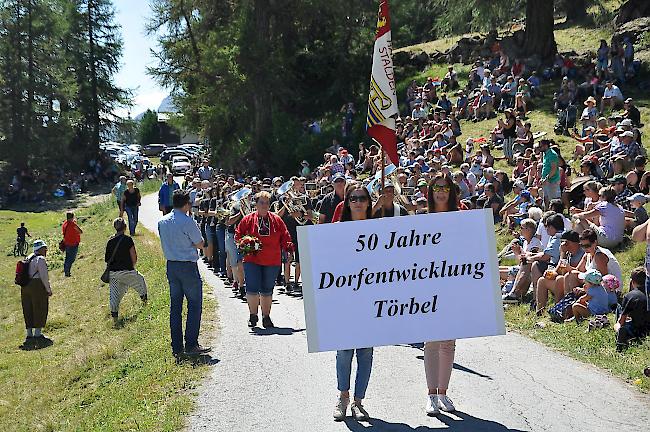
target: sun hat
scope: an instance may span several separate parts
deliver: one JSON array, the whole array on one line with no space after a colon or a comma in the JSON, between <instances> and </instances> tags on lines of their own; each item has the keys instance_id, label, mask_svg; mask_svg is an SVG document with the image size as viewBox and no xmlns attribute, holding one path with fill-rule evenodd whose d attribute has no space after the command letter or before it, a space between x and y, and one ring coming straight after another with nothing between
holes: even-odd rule
<instances>
[{"instance_id":1,"label":"sun hat","mask_svg":"<svg viewBox=\"0 0 650 432\"><path fill-rule=\"evenodd\" d=\"M586 105L590 102L594 104L596 104L596 101L594 97L592 96L590 96L585 100L584 105Z\"/></svg>"},{"instance_id":2,"label":"sun hat","mask_svg":"<svg viewBox=\"0 0 650 432\"><path fill-rule=\"evenodd\" d=\"M602 275L599 271L595 269L591 269L590 271L584 272L579 273L578 276L579 279L584 281L593 285L600 285L603 279Z\"/></svg>"},{"instance_id":3,"label":"sun hat","mask_svg":"<svg viewBox=\"0 0 650 432\"><path fill-rule=\"evenodd\" d=\"M38 239L39 240L35 240L33 244L33 252L35 253L39 250L45 247L46 249L47 245L45 242L45 241Z\"/></svg>"}]
</instances>

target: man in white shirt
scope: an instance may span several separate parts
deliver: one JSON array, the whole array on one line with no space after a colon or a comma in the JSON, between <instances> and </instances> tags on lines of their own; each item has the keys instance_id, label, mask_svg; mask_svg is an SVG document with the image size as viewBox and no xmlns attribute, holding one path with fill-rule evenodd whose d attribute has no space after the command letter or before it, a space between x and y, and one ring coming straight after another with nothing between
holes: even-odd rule
<instances>
[{"instance_id":1,"label":"man in white shirt","mask_svg":"<svg viewBox=\"0 0 650 432\"><path fill-rule=\"evenodd\" d=\"M609 106L613 109L617 106L622 105L624 98L620 89L610 81L607 81L603 96L601 100L601 105L600 112L603 113L605 109L605 107Z\"/></svg>"}]
</instances>

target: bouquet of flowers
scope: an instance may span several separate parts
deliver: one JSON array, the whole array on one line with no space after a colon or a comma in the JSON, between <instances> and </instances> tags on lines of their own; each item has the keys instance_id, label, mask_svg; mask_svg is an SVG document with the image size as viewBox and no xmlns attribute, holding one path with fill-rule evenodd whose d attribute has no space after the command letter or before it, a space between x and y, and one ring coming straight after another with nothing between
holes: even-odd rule
<instances>
[{"instance_id":1,"label":"bouquet of flowers","mask_svg":"<svg viewBox=\"0 0 650 432\"><path fill-rule=\"evenodd\" d=\"M245 256L249 255L254 254L262 250L262 245L261 241L258 237L250 235L244 235L237 243L237 247L240 253Z\"/></svg>"}]
</instances>

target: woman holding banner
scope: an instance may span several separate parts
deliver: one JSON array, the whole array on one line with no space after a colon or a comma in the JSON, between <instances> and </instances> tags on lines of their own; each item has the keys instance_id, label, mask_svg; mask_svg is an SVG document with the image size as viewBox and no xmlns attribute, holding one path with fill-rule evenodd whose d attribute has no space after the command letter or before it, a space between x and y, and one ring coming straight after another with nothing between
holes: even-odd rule
<instances>
[{"instance_id":1,"label":"woman holding banner","mask_svg":"<svg viewBox=\"0 0 650 432\"><path fill-rule=\"evenodd\" d=\"M455 351L455 340L448 341L426 342L424 349L424 357L425 373L428 390L428 397L426 407L427 415L438 415L440 411L453 412L455 408L451 400L446 394L451 375ZM455 185L449 176L438 173L428 185L428 213L458 211L458 203Z\"/></svg>"},{"instance_id":2,"label":"woman holding banner","mask_svg":"<svg viewBox=\"0 0 650 432\"><path fill-rule=\"evenodd\" d=\"M355 381L354 400L351 406L351 412L354 419L358 421L368 420L369 416L362 403L370 378L373 359L373 347L337 351L336 360L336 366L338 389L340 393L333 415L336 421L345 420L347 408L350 401L350 377L353 357L356 350L357 364L357 369ZM372 202L368 191L360 182L348 186L345 196L341 218L341 222L372 219Z\"/></svg>"}]
</instances>

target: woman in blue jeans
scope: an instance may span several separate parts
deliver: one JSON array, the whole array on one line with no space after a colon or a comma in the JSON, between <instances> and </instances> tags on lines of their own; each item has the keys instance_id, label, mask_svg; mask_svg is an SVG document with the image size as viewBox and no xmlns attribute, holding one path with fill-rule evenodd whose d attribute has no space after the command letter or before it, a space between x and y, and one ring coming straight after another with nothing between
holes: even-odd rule
<instances>
[{"instance_id":1,"label":"woman in blue jeans","mask_svg":"<svg viewBox=\"0 0 650 432\"><path fill-rule=\"evenodd\" d=\"M362 404L369 381L371 373L373 358L373 348L356 348L358 349L341 350L337 351L336 360L337 383L340 394L334 410L333 418L337 421L345 420L347 407L350 402L350 388L352 359L356 351L357 363L357 369L355 381L354 400L351 406L351 413L354 419L358 421L368 420L369 416ZM368 190L358 182L349 186L346 193L340 222L371 219L372 203Z\"/></svg>"},{"instance_id":2,"label":"woman in blue jeans","mask_svg":"<svg viewBox=\"0 0 650 432\"><path fill-rule=\"evenodd\" d=\"M245 236L253 236L259 239L262 245L262 250L247 255L243 258L246 287L246 295L250 314L248 326L252 328L256 327L258 320L258 311L261 307L262 315L262 324L266 329L275 327L270 317L274 284L280 269L282 251L287 251L292 260L294 247L290 235L284 222L280 217L269 211L271 194L262 190L255 195L257 210L245 216L239 223L235 231L235 240L239 241Z\"/></svg>"},{"instance_id":3,"label":"woman in blue jeans","mask_svg":"<svg viewBox=\"0 0 650 432\"><path fill-rule=\"evenodd\" d=\"M135 231L138 221L139 206L141 205L141 195L133 180L129 180L125 183L127 187L123 193L120 208L124 210L121 211L119 216L123 219L123 212L126 211L128 218L129 235L131 236L135 235Z\"/></svg>"}]
</instances>

